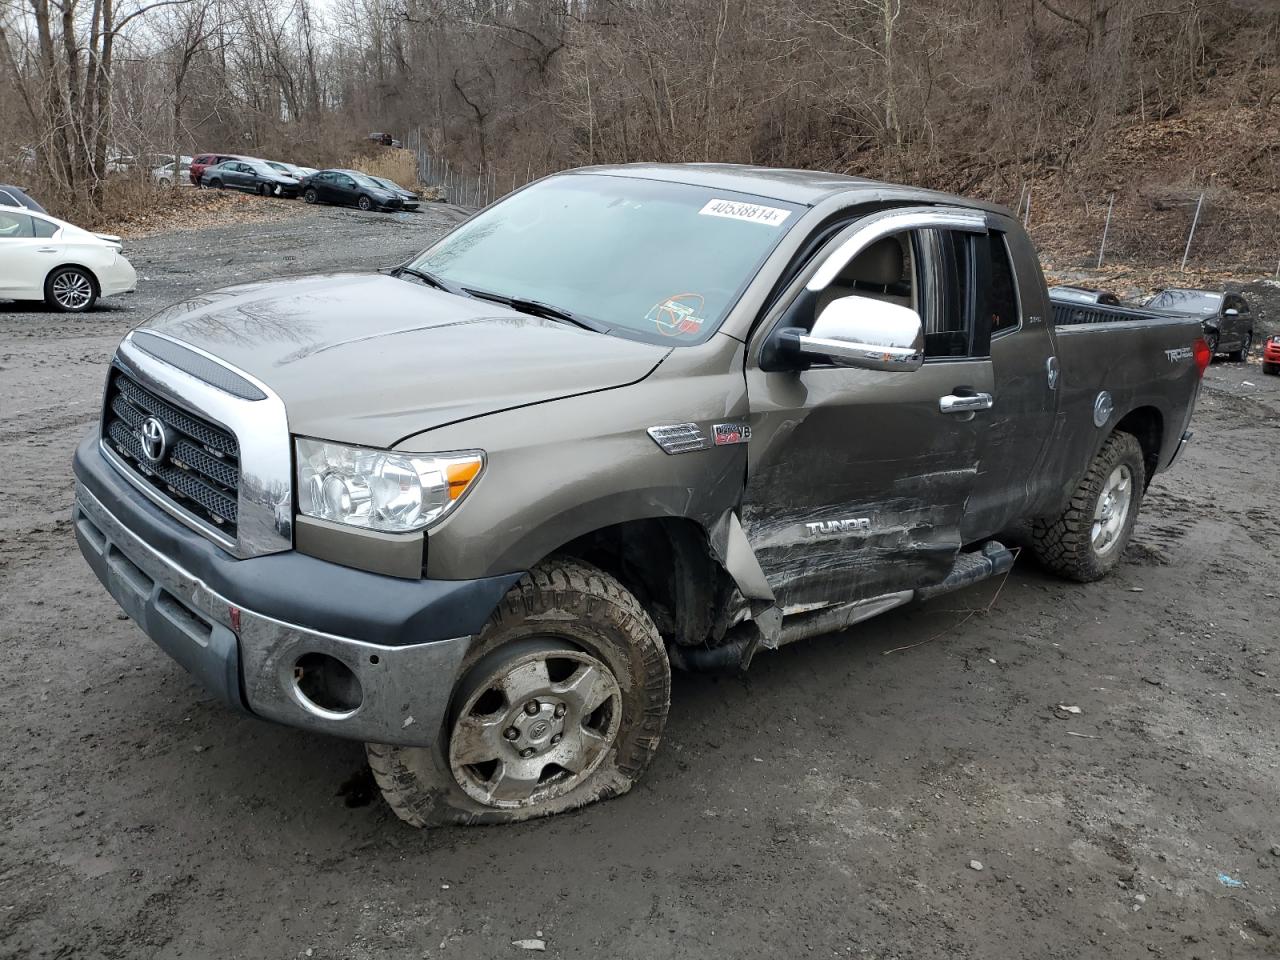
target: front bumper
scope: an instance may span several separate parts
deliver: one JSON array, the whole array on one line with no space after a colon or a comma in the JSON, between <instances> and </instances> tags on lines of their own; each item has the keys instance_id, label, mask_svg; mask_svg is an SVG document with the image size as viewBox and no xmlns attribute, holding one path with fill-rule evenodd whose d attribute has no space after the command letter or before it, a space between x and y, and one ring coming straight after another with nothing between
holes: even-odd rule
<instances>
[{"instance_id":1,"label":"front bumper","mask_svg":"<svg viewBox=\"0 0 1280 960\"><path fill-rule=\"evenodd\" d=\"M76 488L72 525L83 556L115 600L152 640L189 671L202 686L231 706L269 720L352 739L402 745L431 745L441 728L458 672L471 640L518 574L475 581L412 581L366 573L290 552L237 561L196 533L177 523L129 485L101 455L94 433L82 443L75 456ZM338 700L320 694L308 676L331 658L349 671L354 683L344 681Z\"/></svg>"}]
</instances>

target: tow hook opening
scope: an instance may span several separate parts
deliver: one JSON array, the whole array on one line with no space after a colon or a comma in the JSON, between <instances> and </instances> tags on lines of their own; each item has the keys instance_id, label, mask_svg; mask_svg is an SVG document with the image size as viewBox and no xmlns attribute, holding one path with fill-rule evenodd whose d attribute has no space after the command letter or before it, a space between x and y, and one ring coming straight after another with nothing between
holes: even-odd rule
<instances>
[{"instance_id":1,"label":"tow hook opening","mask_svg":"<svg viewBox=\"0 0 1280 960\"><path fill-rule=\"evenodd\" d=\"M299 698L305 706L317 713L330 716L349 716L361 706L363 699L363 691L359 680L350 668L338 658L323 653L309 652L298 658L293 667L294 685Z\"/></svg>"}]
</instances>

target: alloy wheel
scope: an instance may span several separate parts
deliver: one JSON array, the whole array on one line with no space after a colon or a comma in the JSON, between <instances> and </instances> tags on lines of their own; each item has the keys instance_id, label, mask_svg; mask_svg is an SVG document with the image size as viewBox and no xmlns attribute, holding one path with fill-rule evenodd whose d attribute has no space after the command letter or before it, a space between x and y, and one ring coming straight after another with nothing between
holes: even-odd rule
<instances>
[{"instance_id":1,"label":"alloy wheel","mask_svg":"<svg viewBox=\"0 0 1280 960\"><path fill-rule=\"evenodd\" d=\"M71 311L83 309L92 299L93 292L90 280L83 274L77 271L70 270L62 273L55 277L52 286L53 296L57 303L64 309Z\"/></svg>"},{"instance_id":2,"label":"alloy wheel","mask_svg":"<svg viewBox=\"0 0 1280 960\"><path fill-rule=\"evenodd\" d=\"M1091 534L1092 545L1097 556L1102 557L1111 552L1120 541L1120 535L1125 526L1133 498L1133 473L1127 464L1120 464L1110 474L1095 508Z\"/></svg>"},{"instance_id":3,"label":"alloy wheel","mask_svg":"<svg viewBox=\"0 0 1280 960\"><path fill-rule=\"evenodd\" d=\"M592 775L616 741L621 718L621 690L608 665L590 654L555 641L513 644L480 661L462 689L463 698L449 732L448 763L456 782L475 801L497 808L528 808L569 793Z\"/></svg>"}]
</instances>

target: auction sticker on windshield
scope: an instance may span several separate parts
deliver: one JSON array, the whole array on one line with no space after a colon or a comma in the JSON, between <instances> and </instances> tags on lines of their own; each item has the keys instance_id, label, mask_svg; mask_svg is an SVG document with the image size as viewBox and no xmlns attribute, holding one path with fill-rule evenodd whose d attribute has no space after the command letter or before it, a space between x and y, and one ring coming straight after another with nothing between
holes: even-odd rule
<instances>
[{"instance_id":1,"label":"auction sticker on windshield","mask_svg":"<svg viewBox=\"0 0 1280 960\"><path fill-rule=\"evenodd\" d=\"M720 217L758 223L770 226L778 226L788 218L791 211L767 206L713 198L699 211L700 215Z\"/></svg>"}]
</instances>

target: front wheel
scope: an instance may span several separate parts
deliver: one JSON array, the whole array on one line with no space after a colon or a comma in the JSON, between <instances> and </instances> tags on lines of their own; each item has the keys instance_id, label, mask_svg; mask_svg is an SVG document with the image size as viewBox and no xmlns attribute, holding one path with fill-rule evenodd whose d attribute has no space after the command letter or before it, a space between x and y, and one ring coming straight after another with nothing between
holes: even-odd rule
<instances>
[{"instance_id":1,"label":"front wheel","mask_svg":"<svg viewBox=\"0 0 1280 960\"><path fill-rule=\"evenodd\" d=\"M1142 448L1132 434L1116 432L1106 441L1073 493L1066 509L1059 516L1036 519L1032 525L1032 548L1042 565L1063 577L1080 582L1096 581L1109 573L1119 562L1132 534L1145 488L1146 470Z\"/></svg>"},{"instance_id":2,"label":"front wheel","mask_svg":"<svg viewBox=\"0 0 1280 960\"><path fill-rule=\"evenodd\" d=\"M373 204L371 200L368 196L361 195L358 199L357 204L358 208L363 211L368 211L373 208Z\"/></svg>"},{"instance_id":3,"label":"front wheel","mask_svg":"<svg viewBox=\"0 0 1280 960\"><path fill-rule=\"evenodd\" d=\"M50 308L62 312L83 312L89 310L96 301L98 294L96 282L88 272L78 267L64 267L52 271L46 279L44 290L46 303Z\"/></svg>"},{"instance_id":4,"label":"front wheel","mask_svg":"<svg viewBox=\"0 0 1280 960\"><path fill-rule=\"evenodd\" d=\"M627 792L648 766L658 746L669 707L670 669L663 642L652 621L632 594L608 573L574 559L557 559L538 565L507 594L466 655L443 729L432 748L367 744L369 764L388 804L401 819L414 826L509 823L559 813Z\"/></svg>"},{"instance_id":5,"label":"front wheel","mask_svg":"<svg viewBox=\"0 0 1280 960\"><path fill-rule=\"evenodd\" d=\"M303 194L304 200L307 204L316 204L318 201L318 195L316 190L312 188L307 188Z\"/></svg>"},{"instance_id":6,"label":"front wheel","mask_svg":"<svg viewBox=\"0 0 1280 960\"><path fill-rule=\"evenodd\" d=\"M1280 375L1280 364L1268 363L1264 362L1262 366L1264 374L1271 375Z\"/></svg>"},{"instance_id":7,"label":"front wheel","mask_svg":"<svg viewBox=\"0 0 1280 960\"><path fill-rule=\"evenodd\" d=\"M1220 340L1219 335L1216 331L1207 331L1204 336L1205 342L1209 350L1210 362L1216 357L1219 351Z\"/></svg>"},{"instance_id":8,"label":"front wheel","mask_svg":"<svg viewBox=\"0 0 1280 960\"><path fill-rule=\"evenodd\" d=\"M1245 333L1239 350L1233 351L1228 354L1230 360L1234 362L1243 362L1247 360L1249 353L1251 349L1253 336L1251 331Z\"/></svg>"}]
</instances>

